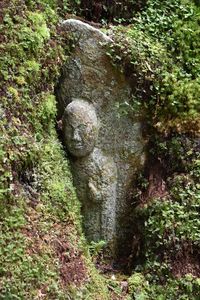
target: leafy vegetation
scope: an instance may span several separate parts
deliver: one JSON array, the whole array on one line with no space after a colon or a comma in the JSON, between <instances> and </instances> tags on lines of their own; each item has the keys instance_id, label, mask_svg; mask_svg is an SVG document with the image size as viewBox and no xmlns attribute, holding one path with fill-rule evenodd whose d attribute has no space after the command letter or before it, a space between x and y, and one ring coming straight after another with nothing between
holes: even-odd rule
<instances>
[{"instance_id":1,"label":"leafy vegetation","mask_svg":"<svg viewBox=\"0 0 200 300\"><path fill-rule=\"evenodd\" d=\"M149 139L149 151L146 169L138 182L138 191L134 201L136 208L134 214L135 223L138 224L135 235L143 239L138 247L140 251L139 257L132 255L138 263L133 262L136 271L129 280L131 299L199 299L199 279L200 274L199 257L199 238L200 232L199 213L200 197L199 174L200 170L199 159L199 145L198 138L200 130L199 123L200 118L199 83L200 78L199 27L200 6L198 2L177 0L165 1L153 1L149 0L142 11L134 16L133 24L127 27L119 26L111 29L115 43L109 47L108 53L116 67L120 67L131 80L133 89L132 94L133 99L132 104L121 108L122 112L131 113L139 117L147 123L145 133Z\"/></svg>"},{"instance_id":2,"label":"leafy vegetation","mask_svg":"<svg viewBox=\"0 0 200 300\"><path fill-rule=\"evenodd\" d=\"M181 135L176 135L167 139L163 138L156 141L151 158L155 164L160 165L155 174L152 165L144 176L150 180L147 184L140 183L140 202L136 209L136 214L139 221L143 220L140 230L143 237L143 242L142 259L144 263L135 267L145 274L145 278L152 287L161 284L166 286L168 291L164 297L162 290L157 289L158 295L162 294L161 299L167 299L179 297L182 299L198 299L199 295L199 289L196 285L199 277L199 236L200 232L199 213L200 196L199 175L199 156L198 143L194 139ZM187 283L190 287L187 290Z\"/></svg>"},{"instance_id":3,"label":"leafy vegetation","mask_svg":"<svg viewBox=\"0 0 200 300\"><path fill-rule=\"evenodd\" d=\"M164 300L179 299L198 299L199 287L199 283L200 285L199 279L196 279L189 275L184 278L177 280L169 280L168 284L164 286L163 285L153 284L150 285L147 279L140 273L135 273L129 278L130 294L130 298L126 298L129 299L149 300L154 299Z\"/></svg>"},{"instance_id":4,"label":"leafy vegetation","mask_svg":"<svg viewBox=\"0 0 200 300\"><path fill-rule=\"evenodd\" d=\"M137 112L137 109L142 108L148 115L150 125L152 125L160 131L168 133L172 131L199 134L199 110L200 112L199 93L200 56L199 51L199 24L200 10L199 6L190 1L185 1L175 0L173 1L147 1L145 10L136 16L134 24L127 27L118 27L113 29L113 35L116 41L115 45L111 45L108 53L113 59L114 63L120 64L127 74L132 76L133 86L133 105L132 110Z\"/></svg>"}]
</instances>

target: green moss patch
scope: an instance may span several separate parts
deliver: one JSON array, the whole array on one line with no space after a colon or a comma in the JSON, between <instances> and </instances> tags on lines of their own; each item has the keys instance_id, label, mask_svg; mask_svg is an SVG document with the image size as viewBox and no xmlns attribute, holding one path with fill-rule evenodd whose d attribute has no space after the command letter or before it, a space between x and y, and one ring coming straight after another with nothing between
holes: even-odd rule
<instances>
[{"instance_id":1,"label":"green moss patch","mask_svg":"<svg viewBox=\"0 0 200 300\"><path fill-rule=\"evenodd\" d=\"M67 59L68 49L65 43L66 38L61 32L58 25L59 21L57 1L33 1L13 0L8 2L1 1L0 20L0 74L1 88L0 95L1 99L0 108L0 169L1 173L0 186L0 289L1 299L83 299L107 299L106 288L101 278L93 269L89 256L86 243L82 235L81 227L80 206L75 193L67 160L61 145L58 140L55 128L56 119L56 104L54 94L54 86L60 71L61 64Z\"/></svg>"}]
</instances>

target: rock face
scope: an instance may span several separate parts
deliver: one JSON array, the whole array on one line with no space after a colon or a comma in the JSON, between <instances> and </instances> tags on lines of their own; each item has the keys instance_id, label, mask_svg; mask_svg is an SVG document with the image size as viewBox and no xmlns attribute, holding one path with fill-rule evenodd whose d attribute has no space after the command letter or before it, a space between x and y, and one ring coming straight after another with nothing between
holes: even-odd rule
<instances>
[{"instance_id":1,"label":"rock face","mask_svg":"<svg viewBox=\"0 0 200 300\"><path fill-rule=\"evenodd\" d=\"M109 242L115 249L117 238L123 243L123 238L129 230L128 226L127 217L131 208L130 195L134 194L134 179L136 175L143 167L145 158L144 151L144 142L141 131L141 123L129 115L119 116L119 104L131 102L131 87L121 72L114 68L109 58L106 54L106 44L113 43L111 39L100 31L87 24L77 20L70 19L64 22L64 28L75 36L75 49L68 61L63 67L62 75L56 93L57 94L59 117L63 119L63 126L64 142L71 155L71 164L74 181L79 198L82 203L83 222L87 239L96 241L103 239Z\"/></svg>"}]
</instances>

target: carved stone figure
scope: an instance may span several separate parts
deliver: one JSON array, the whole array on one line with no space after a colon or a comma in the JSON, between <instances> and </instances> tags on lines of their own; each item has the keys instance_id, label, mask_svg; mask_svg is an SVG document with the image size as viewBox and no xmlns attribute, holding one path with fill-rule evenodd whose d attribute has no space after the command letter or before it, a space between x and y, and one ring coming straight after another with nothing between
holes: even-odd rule
<instances>
[{"instance_id":1,"label":"carved stone figure","mask_svg":"<svg viewBox=\"0 0 200 300\"><path fill-rule=\"evenodd\" d=\"M76 48L63 68L62 76L56 91L58 103L58 116L63 119L64 129L64 140L66 147L71 154L71 164L74 181L79 198L82 203L83 220L86 235L89 240L105 239L107 241L118 239L118 247L114 242L113 247L123 248L123 243L126 248L125 238L127 238L132 226L129 220L131 208L131 199L134 192L134 184L135 178L144 165L145 159L145 142L142 136L142 122L132 114L120 115L119 107L125 103L129 104L132 100L132 88L123 74L113 66L111 60L106 54L106 46L113 41L99 30L78 20L69 19L63 23L65 30L74 35Z\"/></svg>"},{"instance_id":2,"label":"carved stone figure","mask_svg":"<svg viewBox=\"0 0 200 300\"><path fill-rule=\"evenodd\" d=\"M64 140L67 148L72 155L79 158L73 161L74 179L78 195L82 203L82 210L84 217L84 225L86 234L89 240L97 241L101 239L114 242L115 234L115 218L117 173L115 164L112 158L106 157L103 154L99 149L94 149L97 138L98 130L98 123L96 114L93 105L83 100L75 99L66 107L63 119Z\"/></svg>"}]
</instances>

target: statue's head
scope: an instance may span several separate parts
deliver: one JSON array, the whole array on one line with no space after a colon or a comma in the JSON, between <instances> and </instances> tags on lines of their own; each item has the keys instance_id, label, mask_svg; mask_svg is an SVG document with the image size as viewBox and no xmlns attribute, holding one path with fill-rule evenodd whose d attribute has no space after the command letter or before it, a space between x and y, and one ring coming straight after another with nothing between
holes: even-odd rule
<instances>
[{"instance_id":1,"label":"statue's head","mask_svg":"<svg viewBox=\"0 0 200 300\"><path fill-rule=\"evenodd\" d=\"M76 99L71 102L66 108L65 110L63 122L65 141L67 148L72 155L78 157L83 157L89 154L93 149L95 145L97 139L98 131L98 123L96 114L93 105L83 100Z\"/></svg>"}]
</instances>

